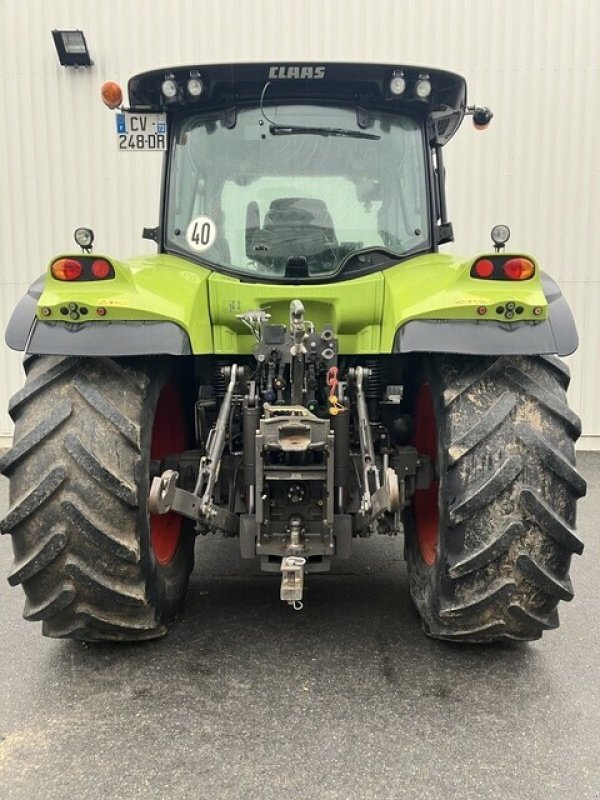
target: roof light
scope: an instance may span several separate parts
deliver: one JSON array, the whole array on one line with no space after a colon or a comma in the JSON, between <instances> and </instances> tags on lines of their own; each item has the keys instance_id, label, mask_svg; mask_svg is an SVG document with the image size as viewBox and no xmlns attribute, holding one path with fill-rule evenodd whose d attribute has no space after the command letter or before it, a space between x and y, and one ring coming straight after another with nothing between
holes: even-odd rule
<instances>
[{"instance_id":1,"label":"roof light","mask_svg":"<svg viewBox=\"0 0 600 800\"><path fill-rule=\"evenodd\" d=\"M84 227L75 228L74 235L74 239L78 246L84 251L89 252L91 249L94 239L94 233L92 229Z\"/></svg>"},{"instance_id":2,"label":"roof light","mask_svg":"<svg viewBox=\"0 0 600 800\"><path fill-rule=\"evenodd\" d=\"M77 280L81 275L83 271L83 265L77 260L69 258L60 258L51 265L51 274L56 280L67 281Z\"/></svg>"},{"instance_id":3,"label":"roof light","mask_svg":"<svg viewBox=\"0 0 600 800\"><path fill-rule=\"evenodd\" d=\"M415 85L415 92L416 96L420 99L425 100L430 96L432 90L432 86L428 75L422 74L417 81Z\"/></svg>"},{"instance_id":4,"label":"roof light","mask_svg":"<svg viewBox=\"0 0 600 800\"><path fill-rule=\"evenodd\" d=\"M178 85L172 76L166 76L164 80L161 85L161 91L163 95L167 101L171 101L177 98L179 91Z\"/></svg>"},{"instance_id":5,"label":"roof light","mask_svg":"<svg viewBox=\"0 0 600 800\"><path fill-rule=\"evenodd\" d=\"M190 73L190 78L187 82L186 89L190 98L195 99L199 98L204 93L204 85L200 77L200 73L196 70L192 70Z\"/></svg>"},{"instance_id":6,"label":"roof light","mask_svg":"<svg viewBox=\"0 0 600 800\"><path fill-rule=\"evenodd\" d=\"M123 98L122 88L114 81L106 81L101 88L101 94L103 102L108 108L113 109L118 107L122 104Z\"/></svg>"},{"instance_id":7,"label":"roof light","mask_svg":"<svg viewBox=\"0 0 600 800\"><path fill-rule=\"evenodd\" d=\"M390 91L393 95L398 96L403 94L406 87L406 83L403 71L394 72L393 76L390 82Z\"/></svg>"},{"instance_id":8,"label":"roof light","mask_svg":"<svg viewBox=\"0 0 600 800\"><path fill-rule=\"evenodd\" d=\"M87 46L84 34L81 30L53 30L52 34L61 66L71 66L77 68L81 66L88 67L93 64Z\"/></svg>"},{"instance_id":9,"label":"roof light","mask_svg":"<svg viewBox=\"0 0 600 800\"><path fill-rule=\"evenodd\" d=\"M532 277L535 271L535 267L532 261L528 259L520 257L516 257L506 261L503 266L503 270L506 277L510 280L526 280Z\"/></svg>"}]
</instances>

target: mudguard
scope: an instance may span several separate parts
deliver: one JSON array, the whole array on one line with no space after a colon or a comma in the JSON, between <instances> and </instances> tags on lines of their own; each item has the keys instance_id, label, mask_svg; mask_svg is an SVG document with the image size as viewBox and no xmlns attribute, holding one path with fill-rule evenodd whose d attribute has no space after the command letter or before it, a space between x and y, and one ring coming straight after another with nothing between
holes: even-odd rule
<instances>
[{"instance_id":1,"label":"mudguard","mask_svg":"<svg viewBox=\"0 0 600 800\"><path fill-rule=\"evenodd\" d=\"M493 308L506 300L506 284L491 282L484 287L469 277L471 262L431 253L385 270L340 283L295 286L245 283L198 266L192 271L186 261L170 256L141 257L124 264L112 260L118 277L112 282L110 296L92 284L77 286L77 297L57 281L48 283L46 274L34 282L13 313L6 332L6 343L13 349L35 354L108 356L158 354L250 353L254 341L237 316L243 310L268 307L275 323L286 321L290 300L301 295L312 320L318 325L333 324L340 339L341 353L438 352L490 355L519 354L546 354L569 355L577 348L578 338L571 310L555 282L543 272L522 287L511 287L512 297L525 307L520 322L478 318L477 309L482 302ZM108 304L111 319L67 322L61 313L70 298L91 306ZM50 312L42 317L40 303Z\"/></svg>"},{"instance_id":2,"label":"mudguard","mask_svg":"<svg viewBox=\"0 0 600 800\"><path fill-rule=\"evenodd\" d=\"M168 322L141 321L73 324L56 322L48 323L35 320L26 348L27 353L45 355L128 356L153 354L188 355L192 353L187 333L174 323Z\"/></svg>"},{"instance_id":3,"label":"mudguard","mask_svg":"<svg viewBox=\"0 0 600 800\"><path fill-rule=\"evenodd\" d=\"M38 355L56 355L123 356L151 354L188 355L192 352L188 334L174 322L138 321L70 324L62 322L44 322L36 317L36 306L44 288L47 277L45 273L30 286L27 293L18 303L10 319L5 336L6 344L12 349Z\"/></svg>"},{"instance_id":4,"label":"mudguard","mask_svg":"<svg viewBox=\"0 0 600 800\"><path fill-rule=\"evenodd\" d=\"M540 273L542 288L548 304L548 317L538 322L524 321L517 323L506 323L497 321L425 319L409 321L397 331L394 342L393 353L424 352L439 352L480 355L532 355L553 354L564 356L572 354L578 347L578 336L572 312L555 281L546 274Z\"/></svg>"},{"instance_id":5,"label":"mudguard","mask_svg":"<svg viewBox=\"0 0 600 800\"><path fill-rule=\"evenodd\" d=\"M47 274L43 274L30 286L26 295L19 301L12 314L5 333L5 339L6 343L11 349L19 351L24 351L36 318L36 306L45 284Z\"/></svg>"}]
</instances>

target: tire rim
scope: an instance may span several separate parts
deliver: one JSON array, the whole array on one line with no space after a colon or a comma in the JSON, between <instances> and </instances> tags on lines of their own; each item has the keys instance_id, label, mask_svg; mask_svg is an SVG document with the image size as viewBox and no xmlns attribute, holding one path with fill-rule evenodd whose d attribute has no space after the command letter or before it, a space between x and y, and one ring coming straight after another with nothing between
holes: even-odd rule
<instances>
[{"instance_id":1,"label":"tire rim","mask_svg":"<svg viewBox=\"0 0 600 800\"><path fill-rule=\"evenodd\" d=\"M432 566L436 560L439 535L439 480L433 480L428 488L416 491L413 503L416 532L421 556L426 565ZM435 471L438 453L438 440L437 427L431 387L425 383L419 387L416 400L414 445L418 453L428 456Z\"/></svg>"},{"instance_id":2,"label":"tire rim","mask_svg":"<svg viewBox=\"0 0 600 800\"><path fill-rule=\"evenodd\" d=\"M171 384L166 384L161 390L158 400L154 419L150 452L150 459L161 461L167 454L182 452L186 447L186 434L181 400L178 390ZM151 546L157 562L163 566L168 565L174 558L179 545L183 521L181 515L170 512L159 515L150 514L150 530Z\"/></svg>"}]
</instances>

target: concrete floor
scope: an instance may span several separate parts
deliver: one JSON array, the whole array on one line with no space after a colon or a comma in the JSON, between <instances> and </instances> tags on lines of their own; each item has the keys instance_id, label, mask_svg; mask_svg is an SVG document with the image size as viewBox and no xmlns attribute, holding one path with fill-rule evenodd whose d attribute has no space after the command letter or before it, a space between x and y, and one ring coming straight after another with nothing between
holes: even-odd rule
<instances>
[{"instance_id":1,"label":"concrete floor","mask_svg":"<svg viewBox=\"0 0 600 800\"><path fill-rule=\"evenodd\" d=\"M202 539L184 616L170 635L161 641L132 646L84 645L41 638L39 625L21 620L23 593L0 580L0 798L26 800L65 798L185 798L219 800L419 798L478 800L590 800L600 797L600 596L597 581L600 546L595 528L600 517L600 454L581 454L580 465L588 483L588 498L580 505L579 530L587 549L574 563L575 600L561 609L562 627L535 643L473 648L434 642L423 637L408 598L406 571L398 541L384 538L358 542L356 557L329 576L311 576L305 610L298 614L279 602L277 580L258 575L254 564L237 560L237 542ZM1 573L7 575L12 558L8 536L0 540ZM5 514L7 482L1 480L0 514Z\"/></svg>"}]
</instances>

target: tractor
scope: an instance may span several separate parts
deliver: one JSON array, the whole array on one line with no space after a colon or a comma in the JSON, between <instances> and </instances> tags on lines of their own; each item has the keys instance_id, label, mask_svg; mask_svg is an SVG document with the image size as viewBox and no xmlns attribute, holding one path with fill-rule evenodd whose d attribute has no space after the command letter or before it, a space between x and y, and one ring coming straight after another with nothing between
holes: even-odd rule
<instances>
[{"instance_id":1,"label":"tractor","mask_svg":"<svg viewBox=\"0 0 600 800\"><path fill-rule=\"evenodd\" d=\"M567 406L568 368L560 361L579 344L573 316L557 285L530 254L506 249L509 227L495 225L489 251L465 258L438 252L455 237L447 212L443 150L466 116L485 128L493 117L488 107L468 105L465 78L449 71L405 65L330 63L253 63L175 67L144 72L129 79L127 107L118 83L102 86L103 101L114 110L118 150L163 152L164 164L158 226L143 230L158 252L124 260L93 251L93 229L75 229L76 248L56 256L14 310L5 335L9 348L24 352L25 385L11 398L9 411L15 424L13 447L0 459L0 469L10 480L10 504L0 530L13 536L14 561L8 580L26 591L25 619L42 622L43 635L88 641L153 639L166 633L182 608L195 558L206 535L238 538L240 558L255 560L291 612L310 602L310 577L351 556L356 537L394 536L406 559L411 597L427 636L470 643L536 639L558 625L557 602L573 598L569 561L584 548L574 530L576 503L587 487L575 466L575 442L581 431L580 418Z\"/></svg>"}]
</instances>

